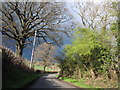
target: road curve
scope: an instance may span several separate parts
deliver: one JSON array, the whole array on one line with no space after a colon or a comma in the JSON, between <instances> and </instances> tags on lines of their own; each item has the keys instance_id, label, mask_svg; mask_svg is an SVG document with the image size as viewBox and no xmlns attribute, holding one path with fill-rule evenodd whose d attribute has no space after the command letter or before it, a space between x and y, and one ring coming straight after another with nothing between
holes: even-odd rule
<instances>
[{"instance_id":1,"label":"road curve","mask_svg":"<svg viewBox=\"0 0 120 90\"><path fill-rule=\"evenodd\" d=\"M39 78L37 80L27 87L25 88L77 88L71 85L66 83L59 80L55 77L57 75L55 74L48 74L50 75L46 75Z\"/></svg>"}]
</instances>

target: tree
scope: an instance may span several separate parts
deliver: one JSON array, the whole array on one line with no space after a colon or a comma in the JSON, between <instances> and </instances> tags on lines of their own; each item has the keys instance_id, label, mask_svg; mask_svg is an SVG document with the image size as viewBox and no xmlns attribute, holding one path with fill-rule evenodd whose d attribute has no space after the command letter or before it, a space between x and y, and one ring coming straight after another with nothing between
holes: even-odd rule
<instances>
[{"instance_id":1,"label":"tree","mask_svg":"<svg viewBox=\"0 0 120 90\"><path fill-rule=\"evenodd\" d=\"M29 44L33 42L31 38L34 36L35 30L37 31L37 37L40 38L41 38L47 43L48 38L53 41L59 44L60 44L59 41L60 37L59 33L61 32L66 33L65 29L58 28L61 24L69 20L70 20L71 17L69 16L66 8L65 7L65 3L47 2L2 2L2 9L0 9L1 12L3 17L2 18L2 34L7 36L10 38L14 39L16 42L16 50L17 54L22 55L23 49ZM57 32L57 36L56 34ZM39 39L38 40L39 42Z\"/></svg>"},{"instance_id":2,"label":"tree","mask_svg":"<svg viewBox=\"0 0 120 90\"><path fill-rule=\"evenodd\" d=\"M120 9L119 5L120 7L120 2L112 2L112 7L114 11L115 12L111 12L113 15L117 17L118 18L114 21L113 22L111 25L110 30L111 30L113 35L115 36L117 42L117 46L116 44L114 51L115 51L113 54L115 59L114 59L113 63L113 67L115 70L118 77L120 77L120 70L119 66L120 68L119 55L120 57L119 53L120 45L119 46L120 40L120 35L119 37L120 33L119 31L120 25L119 27L120 23L120 19L119 21L120 17L120 10L118 9ZM120 78L118 78L118 82L120 82Z\"/></svg>"},{"instance_id":3,"label":"tree","mask_svg":"<svg viewBox=\"0 0 120 90\"><path fill-rule=\"evenodd\" d=\"M75 71L71 73L74 73L77 69L77 73L78 71L80 76L81 76L81 78L86 71L90 74L91 77L95 79L95 77L96 77L100 74L101 70L104 74L106 71L108 75L108 70L111 69L111 65L110 67L111 62L111 58L110 49L104 46L103 42L99 41L99 37L98 33L94 33L96 32L89 30L91 29L83 28L76 28L73 37L74 37L71 45L66 45L65 49L65 53L67 62L67 66L68 64L69 66L70 71Z\"/></svg>"},{"instance_id":4,"label":"tree","mask_svg":"<svg viewBox=\"0 0 120 90\"><path fill-rule=\"evenodd\" d=\"M113 8L113 3L112 5L113 2L101 2L97 3L93 2L86 2L82 3L80 2L76 2L74 6L75 10L75 11L81 19L80 21L82 22L79 22L83 24L80 24L84 26L80 26L84 28L89 28L94 31L98 33L99 35L99 40L102 42L104 42L104 45L108 46L110 46L108 47L113 49L113 45L110 44L115 43L116 43L116 42L115 38L114 40L112 39L116 37L115 36L115 34L114 36L110 29L111 24L116 22L117 17L116 17L114 13L118 11ZM117 6L115 5L114 5L115 8Z\"/></svg>"},{"instance_id":5,"label":"tree","mask_svg":"<svg viewBox=\"0 0 120 90\"><path fill-rule=\"evenodd\" d=\"M93 30L98 32L98 28L101 32L104 31L105 33L105 29L106 30L110 27L108 27L113 21L114 20L116 19L116 15L115 17L111 12L115 12L114 11L112 7L112 2L103 2L99 3L91 2L76 2L74 6L74 8L77 10L74 10L78 15L81 19L81 22L84 27L87 28L93 29Z\"/></svg>"},{"instance_id":6,"label":"tree","mask_svg":"<svg viewBox=\"0 0 120 90\"><path fill-rule=\"evenodd\" d=\"M58 67L62 70L60 70L58 78L63 77L65 75L64 72L65 71L66 71L70 68L66 65L68 64L67 59L65 61L65 53L64 53L61 51L59 51L55 56L55 60L57 60L59 64Z\"/></svg>"},{"instance_id":7,"label":"tree","mask_svg":"<svg viewBox=\"0 0 120 90\"><path fill-rule=\"evenodd\" d=\"M98 38L100 42L105 42L103 43L105 47L111 51L108 52L110 52L112 56L111 55L112 60L111 67L114 68L114 66L117 66L118 69L118 58L117 59L118 55L117 53L118 51L117 44L119 39L117 38L119 38L118 33L119 33L118 31L119 23L118 25L119 21L119 13L118 15L119 11L119 2L115 2L111 1L112 2L103 2L99 3L89 2L83 3L79 2L75 3L75 9L78 9L74 11L80 16L81 20L83 26L81 27L89 28L94 31L98 33ZM118 71L120 70L116 70Z\"/></svg>"},{"instance_id":8,"label":"tree","mask_svg":"<svg viewBox=\"0 0 120 90\"><path fill-rule=\"evenodd\" d=\"M41 43L43 44L37 45L39 46L35 48L34 57L35 60L39 60L39 59L43 61L44 63L44 72L46 68L50 63L50 62L54 60L55 51L56 47L50 44L45 43Z\"/></svg>"}]
</instances>

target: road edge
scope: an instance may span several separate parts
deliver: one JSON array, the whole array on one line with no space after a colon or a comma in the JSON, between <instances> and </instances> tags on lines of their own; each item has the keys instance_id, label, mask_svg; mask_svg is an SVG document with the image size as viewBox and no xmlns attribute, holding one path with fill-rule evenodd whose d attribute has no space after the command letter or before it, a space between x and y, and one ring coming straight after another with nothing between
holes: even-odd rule
<instances>
[{"instance_id":1,"label":"road edge","mask_svg":"<svg viewBox=\"0 0 120 90\"><path fill-rule=\"evenodd\" d=\"M41 74L41 75L37 77L33 80L21 87L21 88L25 89L23 88L26 88L32 84L38 79L47 74Z\"/></svg>"},{"instance_id":2,"label":"road edge","mask_svg":"<svg viewBox=\"0 0 120 90\"><path fill-rule=\"evenodd\" d=\"M21 88L26 88L37 80L39 77L36 78L28 83L22 86Z\"/></svg>"},{"instance_id":3,"label":"road edge","mask_svg":"<svg viewBox=\"0 0 120 90\"><path fill-rule=\"evenodd\" d=\"M63 81L65 80L57 79L58 80L62 82L66 83L70 85L80 89L85 90L85 89L73 84L69 82Z\"/></svg>"}]
</instances>

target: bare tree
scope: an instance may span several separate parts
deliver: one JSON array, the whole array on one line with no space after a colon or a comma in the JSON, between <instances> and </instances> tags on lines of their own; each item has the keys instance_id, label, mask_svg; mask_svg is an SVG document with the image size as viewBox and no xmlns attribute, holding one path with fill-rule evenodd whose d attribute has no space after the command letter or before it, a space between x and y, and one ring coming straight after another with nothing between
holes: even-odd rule
<instances>
[{"instance_id":1,"label":"bare tree","mask_svg":"<svg viewBox=\"0 0 120 90\"><path fill-rule=\"evenodd\" d=\"M116 19L116 17L111 13L109 12L113 12L116 10L113 10L112 6L112 2L103 2L99 3L91 2L76 2L74 5L74 10L73 8L74 12L75 12L80 16L82 24L85 28L91 28L93 30L98 32L99 30L99 33L101 29L101 32L104 32L110 28L110 24L114 22L112 21Z\"/></svg>"},{"instance_id":2,"label":"bare tree","mask_svg":"<svg viewBox=\"0 0 120 90\"><path fill-rule=\"evenodd\" d=\"M61 32L66 33L65 29L58 28L61 24L66 22L66 21L70 20L71 17L68 15L68 11L65 7L65 3L47 2L2 2L2 9L0 10L2 13L2 34L7 36L10 38L14 39L16 42L16 50L17 54L22 55L23 51L23 50L27 45L32 43L34 41L31 39L34 35L36 29L37 33L37 37L40 38L41 38L47 43L48 38L53 41L59 43L59 37L61 36L57 35L55 36L56 33L60 34L59 33ZM38 39L37 39L38 41L40 40Z\"/></svg>"},{"instance_id":3,"label":"bare tree","mask_svg":"<svg viewBox=\"0 0 120 90\"><path fill-rule=\"evenodd\" d=\"M50 62L54 60L54 59L56 47L51 44L43 43L41 44L37 47L35 48L34 57L35 60L41 59L44 63L43 66L44 64L44 70L45 72L45 68L50 64L52 63Z\"/></svg>"}]
</instances>

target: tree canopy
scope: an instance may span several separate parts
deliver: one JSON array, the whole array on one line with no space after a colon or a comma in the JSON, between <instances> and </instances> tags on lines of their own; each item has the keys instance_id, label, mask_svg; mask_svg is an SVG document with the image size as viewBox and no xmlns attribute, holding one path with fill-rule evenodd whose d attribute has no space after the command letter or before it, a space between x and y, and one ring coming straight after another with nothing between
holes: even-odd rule
<instances>
[{"instance_id":1,"label":"tree canopy","mask_svg":"<svg viewBox=\"0 0 120 90\"><path fill-rule=\"evenodd\" d=\"M56 51L56 47L51 44L43 43L39 45L35 48L34 56L34 60L42 60L44 63L44 70L45 72L45 68L53 61L54 61L54 57L56 53L55 49Z\"/></svg>"},{"instance_id":2,"label":"tree canopy","mask_svg":"<svg viewBox=\"0 0 120 90\"><path fill-rule=\"evenodd\" d=\"M60 26L61 24L66 22L66 21L70 20L71 17L69 13L68 15L68 11L65 7L65 3L47 2L2 2L2 9L0 9L0 10L2 14L2 34L7 36L10 38L14 39L16 42L16 44L17 54L22 55L23 49L29 44L33 42L30 38L34 36L35 31L37 31L37 37L40 38L41 38L47 43L48 38L53 41L59 44L60 44L60 38L61 40L60 33L61 32L66 33L65 27L61 29ZM38 40L40 40L39 38Z\"/></svg>"}]
</instances>

